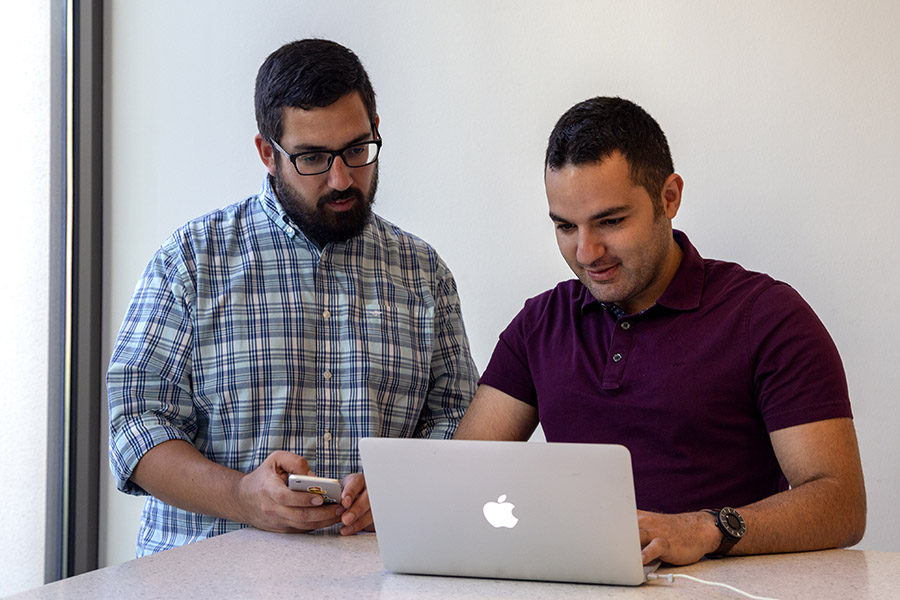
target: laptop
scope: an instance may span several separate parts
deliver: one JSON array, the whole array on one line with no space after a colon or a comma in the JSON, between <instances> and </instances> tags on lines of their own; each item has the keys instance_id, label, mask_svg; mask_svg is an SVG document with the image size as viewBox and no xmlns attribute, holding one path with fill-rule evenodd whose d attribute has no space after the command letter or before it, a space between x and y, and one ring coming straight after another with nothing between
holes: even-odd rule
<instances>
[{"instance_id":1,"label":"laptop","mask_svg":"<svg viewBox=\"0 0 900 600\"><path fill-rule=\"evenodd\" d=\"M630 453L621 445L378 438L360 439L360 450L382 562L387 570L402 573L627 585L643 584L646 570L642 564Z\"/></svg>"}]
</instances>

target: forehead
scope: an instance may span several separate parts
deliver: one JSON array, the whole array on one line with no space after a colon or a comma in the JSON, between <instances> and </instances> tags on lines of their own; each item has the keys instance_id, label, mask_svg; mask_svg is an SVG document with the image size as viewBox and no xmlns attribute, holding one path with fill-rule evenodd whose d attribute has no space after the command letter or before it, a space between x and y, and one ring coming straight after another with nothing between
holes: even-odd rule
<instances>
[{"instance_id":1,"label":"forehead","mask_svg":"<svg viewBox=\"0 0 900 600\"><path fill-rule=\"evenodd\" d=\"M327 148L339 148L369 133L371 128L366 110L358 91L342 97L330 105L323 107L314 107L308 110L295 107L284 107L282 114L283 130L282 139L284 145L297 146L307 146Z\"/></svg>"},{"instance_id":2,"label":"forehead","mask_svg":"<svg viewBox=\"0 0 900 600\"><path fill-rule=\"evenodd\" d=\"M627 161L620 153L616 153L601 162L588 163L576 165L567 164L558 169L547 168L545 172L545 186L551 212L561 217L574 220L581 216L595 214L615 208L633 208L640 205L645 201L650 207L650 198L645 189L633 183L630 176L630 169Z\"/></svg>"}]
</instances>

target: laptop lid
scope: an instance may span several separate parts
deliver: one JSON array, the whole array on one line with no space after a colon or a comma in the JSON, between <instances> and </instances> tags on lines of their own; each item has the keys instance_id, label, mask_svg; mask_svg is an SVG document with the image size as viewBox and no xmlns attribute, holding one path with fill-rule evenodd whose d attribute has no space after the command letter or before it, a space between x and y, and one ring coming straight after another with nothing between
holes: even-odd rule
<instances>
[{"instance_id":1,"label":"laptop lid","mask_svg":"<svg viewBox=\"0 0 900 600\"><path fill-rule=\"evenodd\" d=\"M645 577L641 559L630 455L626 448L618 445L377 438L364 438L359 444L382 562L387 570L404 573L633 585L641 584Z\"/></svg>"}]
</instances>

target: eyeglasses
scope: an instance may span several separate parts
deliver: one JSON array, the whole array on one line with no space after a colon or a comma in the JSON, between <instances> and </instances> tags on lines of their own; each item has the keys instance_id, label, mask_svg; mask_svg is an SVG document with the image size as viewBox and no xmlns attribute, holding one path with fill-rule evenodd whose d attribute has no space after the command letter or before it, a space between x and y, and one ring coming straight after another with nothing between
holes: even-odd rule
<instances>
[{"instance_id":1,"label":"eyeglasses","mask_svg":"<svg viewBox=\"0 0 900 600\"><path fill-rule=\"evenodd\" d=\"M356 168L363 167L373 163L377 160L383 140L379 138L371 141L352 144L340 150L323 150L309 151L291 154L284 150L276 141L272 140L272 145L287 157L300 175L308 176L321 174L330 170L336 156L340 156L347 167ZM373 135L377 136L377 129L373 128Z\"/></svg>"}]
</instances>

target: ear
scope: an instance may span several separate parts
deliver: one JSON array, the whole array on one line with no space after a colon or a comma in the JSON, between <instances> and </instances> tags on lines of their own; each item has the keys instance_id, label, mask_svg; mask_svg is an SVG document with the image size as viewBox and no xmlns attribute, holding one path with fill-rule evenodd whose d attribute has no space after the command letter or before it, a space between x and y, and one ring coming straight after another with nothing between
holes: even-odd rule
<instances>
[{"instance_id":1,"label":"ear","mask_svg":"<svg viewBox=\"0 0 900 600\"><path fill-rule=\"evenodd\" d=\"M664 183L661 194L663 204L667 217L671 220L675 217L680 207L681 200L684 182L681 176L674 172L668 177Z\"/></svg>"},{"instance_id":2,"label":"ear","mask_svg":"<svg viewBox=\"0 0 900 600\"><path fill-rule=\"evenodd\" d=\"M380 118L377 112L374 120L375 128L378 129L380 128ZM380 137L380 132L379 135Z\"/></svg>"},{"instance_id":3,"label":"ear","mask_svg":"<svg viewBox=\"0 0 900 600\"><path fill-rule=\"evenodd\" d=\"M254 139L259 155L263 163L266 167L270 175L275 176L275 160L276 160L274 147L263 138L261 134L257 133Z\"/></svg>"}]
</instances>

